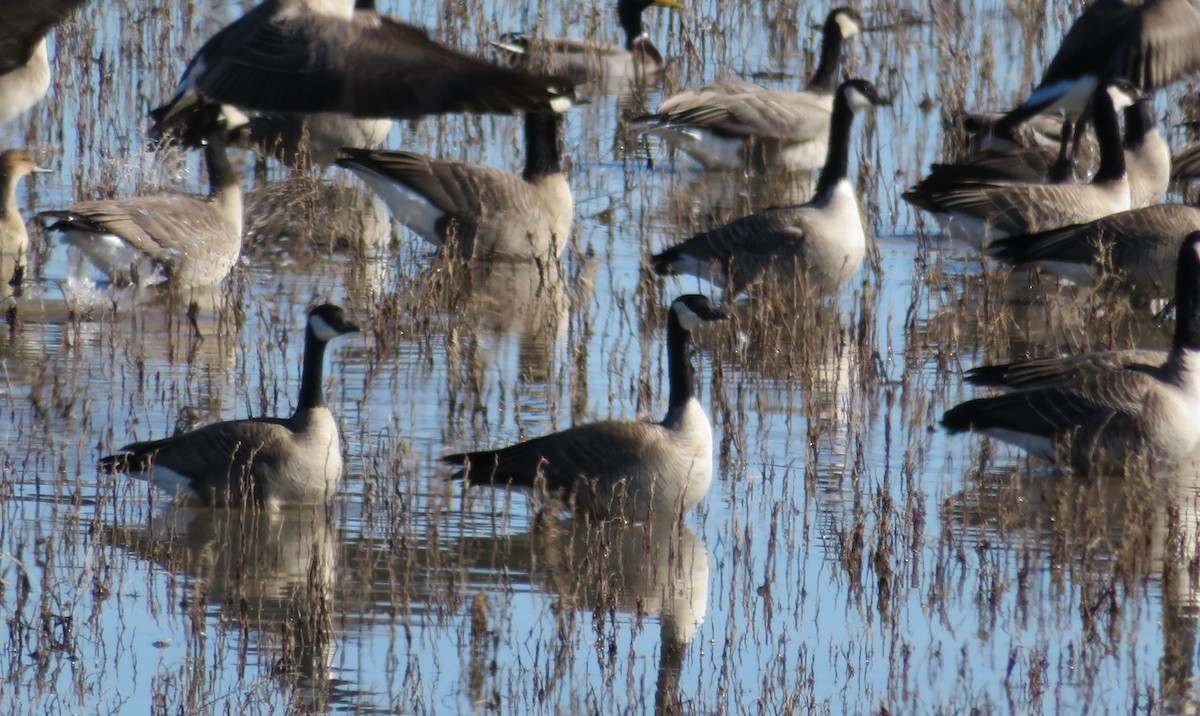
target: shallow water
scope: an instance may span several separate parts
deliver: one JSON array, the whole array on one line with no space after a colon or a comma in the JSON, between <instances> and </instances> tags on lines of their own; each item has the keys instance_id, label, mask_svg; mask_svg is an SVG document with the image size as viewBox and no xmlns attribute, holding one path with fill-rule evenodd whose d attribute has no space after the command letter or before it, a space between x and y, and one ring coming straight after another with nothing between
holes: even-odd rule
<instances>
[{"instance_id":1,"label":"shallow water","mask_svg":"<svg viewBox=\"0 0 1200 716\"><path fill-rule=\"evenodd\" d=\"M0 654L0 701L9 712L558 711L918 712L1187 710L1194 700L1197 596L1195 480L1077 481L1027 463L1016 450L935 429L942 410L973 393L959 376L981 361L1099 346L1165 346L1171 330L1069 290L984 274L968 248L932 239L899 195L941 152L943 107L1006 102L1027 85L1043 53L1027 49L1021 17L1053 47L1063 30L1059 9L1045 22L1041 6L986 4L936 9L932 24L859 41L852 66L897 99L856 130L857 177L875 236L875 261L838 298L798 310L761 301L735 307L733 325L699 335L697 361L719 455L713 489L683 524L589 528L542 514L523 497L451 483L437 457L448 451L503 444L602 416L659 415L665 404L664 309L677 293L711 288L693 279L656 283L641 270L645 256L691 232L803 193L804 183L703 176L653 142L624 134L618 119L656 105L661 89L640 98L595 97L566 120L577 233L561 264L468 271L439 261L414 237L347 199L316 198L300 190L264 189L242 264L221 290L198 297L197 335L183 306L79 285L64 247L42 242L35 285L17 300L19 323L0 331L0 603L9 642ZM56 85L33 113L2 130L5 146L28 144L55 170L21 192L27 216L85 197L172 188L203 191L197 160L144 151L144 111L165 95L200 42L240 10L96 3L55 36ZM332 346L326 396L341 424L349 473L328 511L252 516L171 506L141 484L98 474L94 460L121 445L208 420L290 412L298 383L301 321L308 306L329 300L347 305L368 329ZM668 90L719 77L768 75L781 87L808 73L824 8L698 2L683 14L649 13L653 35L673 62ZM518 25L574 34L613 34L607 10L555 2L540 10L489 0L457 15L431 3L381 8L469 47ZM518 119L450 117L397 126L387 145L507 167L520 165ZM1178 91L1159 102L1170 127L1179 122ZM241 159L247 188L261 182L249 155ZM332 169L324 178L359 187Z\"/></svg>"}]
</instances>

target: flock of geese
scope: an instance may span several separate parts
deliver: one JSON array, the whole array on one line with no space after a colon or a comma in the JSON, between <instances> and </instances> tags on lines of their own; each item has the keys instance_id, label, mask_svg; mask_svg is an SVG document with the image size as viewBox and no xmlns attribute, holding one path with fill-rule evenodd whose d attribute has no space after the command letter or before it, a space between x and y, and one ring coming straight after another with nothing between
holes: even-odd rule
<instances>
[{"instance_id":1,"label":"flock of geese","mask_svg":"<svg viewBox=\"0 0 1200 716\"><path fill-rule=\"evenodd\" d=\"M249 142L293 165L335 164L354 173L384 200L393 216L454 260L553 261L567 247L575 206L562 163L563 122L578 88L658 81L665 61L643 30L643 13L652 6L679 9L676 0L617 0L623 44L506 34L494 43L506 65L441 46L423 30L378 13L372 0L267 0L207 40L184 71L173 96L152 113L152 136L203 149L211 191L204 197L169 195L82 202L39 218L118 283L200 286L220 283L239 259L243 232L241 187L226 147ZM1047 268L1081 284L1115 271L1138 301L1164 298L1173 274L1177 332L1170 352L1120 351L982 367L969 372L968 381L1003 391L950 408L941 421L950 432L977 430L1084 471L1128 468L1132 461L1181 461L1200 449L1200 209L1160 203L1175 172L1147 93L1200 70L1200 6L1193 0L1095 0L1074 23L1038 86L1011 113L965 117L977 133L974 153L957 162L938 165L903 197L996 261ZM846 41L869 28L858 11L836 7L826 18L817 69L802 91L786 92L728 79L674 95L630 124L694 159L705 170L820 172L811 200L767 209L691 237L652 256L649 267L660 275L694 274L725 290L726 299L765 289L768 274L817 296L834 292L857 275L867 250L867 233L848 169L854 116L889 102L869 80L840 78ZM701 325L728 317L703 295L684 295L670 304L666 334L670 387L667 413L661 422L609 421L586 424L501 449L446 455L467 482L553 493L580 513L602 518L678 517L700 503L712 479L712 429L696 394L688 340ZM130 474L205 504L277 506L323 502L335 491L343 471L339 433L321 392L326 343L360 329L339 306L314 307L307 316L300 396L293 416L222 422L164 439L131 444L100 460L101 470ZM524 114L525 169L520 173L378 147L393 120L454 112ZM36 103L49 85L45 33L87 0L44 0L6 9L8 42L0 42L0 122ZM18 179L40 169L25 150L0 154L0 256L13 283L23 280L29 239L15 199ZM1191 148L1181 160L1200 164Z\"/></svg>"}]
</instances>

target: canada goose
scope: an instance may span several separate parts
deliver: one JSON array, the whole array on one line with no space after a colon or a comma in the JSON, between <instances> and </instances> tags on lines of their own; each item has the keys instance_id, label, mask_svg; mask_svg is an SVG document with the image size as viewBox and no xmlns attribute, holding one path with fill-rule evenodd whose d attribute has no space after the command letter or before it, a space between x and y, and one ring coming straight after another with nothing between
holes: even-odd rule
<instances>
[{"instance_id":1,"label":"canada goose","mask_svg":"<svg viewBox=\"0 0 1200 716\"><path fill-rule=\"evenodd\" d=\"M1200 209L1182 204L1160 204L1115 214L1086 224L1068 226L1032 234L1011 236L992 243L988 250L994 257L1015 265L1034 264L1070 279L1081 285L1090 285L1103 271L1111 271L1120 277L1121 285L1131 292L1138 302L1169 296L1170 287L1163 278L1174 275L1180 242L1192 232L1200 231Z\"/></svg>"},{"instance_id":2,"label":"canada goose","mask_svg":"<svg viewBox=\"0 0 1200 716\"><path fill-rule=\"evenodd\" d=\"M341 307L325 303L310 310L307 318L300 392L295 412L288 418L257 418L220 422L169 438L126 445L118 453L101 458L99 465L105 473L124 473L185 497L213 506L246 506L275 507L320 503L331 497L342 475L342 457L337 425L323 398L323 362L327 343L336 337L359 331L359 327L349 320Z\"/></svg>"},{"instance_id":3,"label":"canada goose","mask_svg":"<svg viewBox=\"0 0 1200 716\"><path fill-rule=\"evenodd\" d=\"M970 182L1065 183L1089 172L1093 143L1088 142L1084 153L1073 157L1060 153L1058 144L1035 144L1031 146L1007 149L990 148L979 151L957 163L935 163L921 186L948 186ZM1152 97L1144 96L1124 110L1125 126L1123 147L1131 196L1131 209L1156 204L1165 194L1169 178L1170 160L1169 148L1155 121Z\"/></svg>"},{"instance_id":4,"label":"canada goose","mask_svg":"<svg viewBox=\"0 0 1200 716\"><path fill-rule=\"evenodd\" d=\"M556 78L538 77L473 58L432 41L424 30L392 19L351 0L266 0L212 37L191 61L172 100L151 113L159 133L186 110L202 100L263 112L335 113L374 118L414 118L433 113L460 112L503 113L546 107L567 108L571 100L558 93Z\"/></svg>"},{"instance_id":5,"label":"canada goose","mask_svg":"<svg viewBox=\"0 0 1200 716\"><path fill-rule=\"evenodd\" d=\"M51 221L47 229L62 232L65 240L82 251L94 265L118 283L152 284L165 280L176 288L214 285L226 277L240 256L243 229L242 196L237 174L227 156L224 127L214 124L204 148L211 193L205 198L189 195L162 195L82 202L62 211L43 212L40 216Z\"/></svg>"},{"instance_id":6,"label":"canada goose","mask_svg":"<svg viewBox=\"0 0 1200 716\"><path fill-rule=\"evenodd\" d=\"M1130 190L1119 125L1116 111L1132 104L1136 99L1136 90L1127 82L1119 80L1101 86L1095 93L1096 131L1100 147L1100 165L1090 184L1013 183L982 181L938 185L931 182L920 182L901 196L916 207L932 212L949 234L963 238L979 248L995 238L1091 221L1130 208Z\"/></svg>"},{"instance_id":7,"label":"canada goose","mask_svg":"<svg viewBox=\"0 0 1200 716\"><path fill-rule=\"evenodd\" d=\"M1033 454L1050 460L1064 454L1073 468L1082 472L1125 468L1131 459L1177 461L1193 454L1200 443L1200 322L1200 232L1190 234L1180 247L1176 280L1177 324L1172 348L1163 362L1123 364L1110 370L1078 369L1070 377L1048 380L1037 387L965 402L945 412L941 424L954 434L972 429L1021 447ZM1102 363L1107 359L1084 359L1082 365Z\"/></svg>"},{"instance_id":8,"label":"canada goose","mask_svg":"<svg viewBox=\"0 0 1200 716\"><path fill-rule=\"evenodd\" d=\"M1095 0L1073 23L1043 75L1042 80L1025 101L998 123L998 131L1003 132L1038 113L1065 109L1069 117L1078 118L1085 113L1087 102L1099 82L1123 78L1144 92L1159 88L1200 70L1200 6L1193 0Z\"/></svg>"},{"instance_id":9,"label":"canada goose","mask_svg":"<svg viewBox=\"0 0 1200 716\"><path fill-rule=\"evenodd\" d=\"M499 449L444 456L445 463L464 467L455 476L476 484L489 484L527 490L543 489L563 496L577 511L599 518L620 517L631 519L680 516L695 507L707 492L712 476L712 430L694 391L694 371L688 354L690 333L704 322L725 319L728 315L712 306L706 296L688 295L676 299L671 306L666 327L670 391L668 412L661 423L613 420L587 424Z\"/></svg>"},{"instance_id":10,"label":"canada goose","mask_svg":"<svg viewBox=\"0 0 1200 716\"><path fill-rule=\"evenodd\" d=\"M0 153L0 192L2 196L0 207L0 282L14 281L19 284L29 248L29 239L25 223L20 213L17 198L17 185L21 178L32 173L42 173L50 171L36 165L30 153L26 150L10 149Z\"/></svg>"},{"instance_id":11,"label":"canada goose","mask_svg":"<svg viewBox=\"0 0 1200 716\"><path fill-rule=\"evenodd\" d=\"M573 218L573 199L560 161L562 115L548 111L526 112L524 123L526 158L524 172L519 176L500 169L461 162L434 159L409 152L344 148L336 164L353 171L386 202L394 217L438 247L449 244L452 251L460 256L486 258L542 258L558 255L566 246Z\"/></svg>"},{"instance_id":12,"label":"canada goose","mask_svg":"<svg viewBox=\"0 0 1200 716\"><path fill-rule=\"evenodd\" d=\"M682 10L683 5L676 0L617 0L617 16L625 35L625 44L619 45L592 39L560 38L540 38L517 34L505 35L495 46L518 57L522 66L568 78L579 85L588 80L627 82L631 80L643 82L655 81L660 77L665 66L663 58L644 30L642 18L643 12L653 6Z\"/></svg>"},{"instance_id":13,"label":"canada goose","mask_svg":"<svg viewBox=\"0 0 1200 716\"><path fill-rule=\"evenodd\" d=\"M846 41L864 29L861 16L852 9L842 7L831 10L824 24L819 65L803 92L774 91L745 81L728 80L672 96L661 103L655 113L634 119L672 146L686 153L706 168L737 168L809 170L820 167L826 156L825 138L829 131L834 92L839 83L842 49Z\"/></svg>"},{"instance_id":14,"label":"canada goose","mask_svg":"<svg viewBox=\"0 0 1200 716\"><path fill-rule=\"evenodd\" d=\"M8 122L34 105L48 90L50 82L50 70L45 37L49 30L63 20L76 8L88 0L17 0L5 3L3 10L3 22L0 31L0 123Z\"/></svg>"},{"instance_id":15,"label":"canada goose","mask_svg":"<svg viewBox=\"0 0 1200 716\"><path fill-rule=\"evenodd\" d=\"M775 264L780 270L792 270L797 263L804 276L798 278L808 285L833 288L847 281L858 269L865 255L866 239L857 198L848 176L850 133L854 112L887 103L871 83L859 78L843 82L837 91L829 131L827 156L812 199L804 204L771 208L743 217L721 227L698 234L654 256L651 260L655 272L662 275L692 272L738 294Z\"/></svg>"}]
</instances>

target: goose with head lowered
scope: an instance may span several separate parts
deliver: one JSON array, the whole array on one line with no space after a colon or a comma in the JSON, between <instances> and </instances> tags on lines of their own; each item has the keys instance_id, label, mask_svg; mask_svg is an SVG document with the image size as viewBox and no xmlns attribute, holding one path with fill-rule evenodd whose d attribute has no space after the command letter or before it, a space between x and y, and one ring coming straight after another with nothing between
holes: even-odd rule
<instances>
[{"instance_id":1,"label":"goose with head lowered","mask_svg":"<svg viewBox=\"0 0 1200 716\"><path fill-rule=\"evenodd\" d=\"M266 0L209 39L189 64L171 101L151 112L157 132L162 132L200 101L228 104L245 111L312 113L332 112L367 118L417 118L428 114L463 112L510 114L514 111L550 107L560 103L561 79L531 75L474 58L438 44L422 29L392 19L348 0Z\"/></svg>"},{"instance_id":2,"label":"goose with head lowered","mask_svg":"<svg viewBox=\"0 0 1200 716\"><path fill-rule=\"evenodd\" d=\"M738 219L721 227L698 234L655 255L651 260L653 269L660 275L693 274L722 286L736 296L769 271L794 272L797 281L823 292L841 286L857 272L866 253L866 236L856 194L848 176L851 129L855 112L888 103L871 83L859 78L843 82L837 90L829 131L827 156L811 200L803 204L770 208Z\"/></svg>"},{"instance_id":3,"label":"goose with head lowered","mask_svg":"<svg viewBox=\"0 0 1200 716\"><path fill-rule=\"evenodd\" d=\"M32 107L48 91L51 77L46 39L47 32L88 0L8 0L0 10L3 20L0 24L0 123L8 122Z\"/></svg>"},{"instance_id":4,"label":"goose with head lowered","mask_svg":"<svg viewBox=\"0 0 1200 716\"><path fill-rule=\"evenodd\" d=\"M704 410L695 395L695 377L689 354L690 333L703 323L728 318L701 295L685 295L672 302L667 321L667 344L670 391L668 412L661 423L613 420L586 424L503 448L444 456L445 463L463 467L456 475L469 483L548 493L563 498L575 511L598 519L619 518L634 520L677 518L694 508L706 494L712 479L712 431Z\"/></svg>"},{"instance_id":5,"label":"goose with head lowered","mask_svg":"<svg viewBox=\"0 0 1200 716\"><path fill-rule=\"evenodd\" d=\"M226 128L214 119L205 135L204 152L211 190L207 197L178 194L80 202L65 210L40 213L49 230L61 232L66 242L82 251L93 264L119 284L130 283L144 285L166 281L173 289L215 285L226 277L240 256L243 230L242 193L237 174L229 160L225 143Z\"/></svg>"},{"instance_id":6,"label":"goose with head lowered","mask_svg":"<svg viewBox=\"0 0 1200 716\"><path fill-rule=\"evenodd\" d=\"M672 96L662 102L655 113L636 118L635 122L673 147L689 155L707 169L749 168L757 170L783 169L790 171L803 171L818 168L825 159L834 95L839 82L843 48L847 40L865 29L860 14L849 8L841 7L830 11L824 24L819 64L804 90L799 92L778 91L740 80L727 80Z\"/></svg>"},{"instance_id":7,"label":"goose with head lowered","mask_svg":"<svg viewBox=\"0 0 1200 716\"><path fill-rule=\"evenodd\" d=\"M981 247L997 238L1092 221L1130 208L1130 190L1117 111L1131 105L1137 98L1136 89L1127 82L1119 80L1099 86L1094 97L1096 129L1100 150L1100 165L1090 184L1058 184L976 181L940 183L930 180L920 182L902 195L906 201L933 214L949 234Z\"/></svg>"},{"instance_id":8,"label":"goose with head lowered","mask_svg":"<svg viewBox=\"0 0 1200 716\"><path fill-rule=\"evenodd\" d=\"M549 111L526 112L524 123L526 162L521 176L500 169L462 162L434 159L411 152L342 148L337 164L354 172L386 202L394 217L433 244L461 257L523 259L540 259L559 255L567 244L573 219L573 198L560 161L562 114Z\"/></svg>"},{"instance_id":9,"label":"goose with head lowered","mask_svg":"<svg viewBox=\"0 0 1200 716\"><path fill-rule=\"evenodd\" d=\"M310 310L306 325L300 392L295 411L289 418L256 418L216 423L168 438L126 445L117 453L100 459L100 468L106 473L125 473L135 478L145 480L170 493L211 506L273 508L324 503L332 496L342 476L342 453L337 425L323 398L323 364L327 343L336 337L360 331L341 307L325 303Z\"/></svg>"},{"instance_id":10,"label":"goose with head lowered","mask_svg":"<svg viewBox=\"0 0 1200 716\"><path fill-rule=\"evenodd\" d=\"M1137 304L1144 304L1160 298L1169 298L1172 288L1169 277L1175 274L1179 243L1192 232L1200 231L1200 208L1179 204L1157 204L1111 215L1092 222L1000 239L989 245L988 252L997 259L1018 266L1033 265L1064 277L1079 285L1091 285L1103 276L1113 276Z\"/></svg>"},{"instance_id":11,"label":"goose with head lowered","mask_svg":"<svg viewBox=\"0 0 1200 716\"><path fill-rule=\"evenodd\" d=\"M665 67L664 59L645 31L642 18L645 11L654 6L681 10L684 6L676 0L617 0L617 16L625 36L624 45L591 39L565 38L541 38L518 34L507 34L494 44L497 48L512 54L521 67L568 78L574 83L597 82L617 88L627 82L644 83L658 81Z\"/></svg>"},{"instance_id":12,"label":"goose with head lowered","mask_svg":"<svg viewBox=\"0 0 1200 716\"><path fill-rule=\"evenodd\" d=\"M17 198L17 185L22 178L33 173L42 173L50 171L36 165L31 154L27 150L10 149L0 153L0 282L20 283L30 247L28 232L24 220L21 215Z\"/></svg>"},{"instance_id":13,"label":"goose with head lowered","mask_svg":"<svg viewBox=\"0 0 1200 716\"><path fill-rule=\"evenodd\" d=\"M1030 377L1021 382L1021 371L1005 365L981 370L977 380L1012 388L1006 394L967 401L947 411L940 422L952 433L974 430L1018 446L1039 457L1051 460L1063 457L1073 469L1085 473L1124 469L1136 463L1176 462L1193 457L1200 446L1200 232L1190 234L1179 248L1176 284L1177 323L1172 347L1161 361L1145 353L1109 353L1064 360L1050 359L1024 373Z\"/></svg>"}]
</instances>

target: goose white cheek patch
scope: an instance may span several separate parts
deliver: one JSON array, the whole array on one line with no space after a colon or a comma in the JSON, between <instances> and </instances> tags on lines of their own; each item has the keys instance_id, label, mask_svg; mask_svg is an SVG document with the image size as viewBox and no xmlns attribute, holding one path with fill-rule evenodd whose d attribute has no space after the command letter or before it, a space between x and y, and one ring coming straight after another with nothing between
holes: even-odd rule
<instances>
[{"instance_id":1,"label":"goose white cheek patch","mask_svg":"<svg viewBox=\"0 0 1200 716\"><path fill-rule=\"evenodd\" d=\"M341 334L332 327L320 316L315 315L310 317L309 322L310 327L318 339L328 342Z\"/></svg>"}]
</instances>

